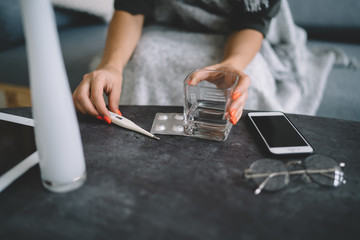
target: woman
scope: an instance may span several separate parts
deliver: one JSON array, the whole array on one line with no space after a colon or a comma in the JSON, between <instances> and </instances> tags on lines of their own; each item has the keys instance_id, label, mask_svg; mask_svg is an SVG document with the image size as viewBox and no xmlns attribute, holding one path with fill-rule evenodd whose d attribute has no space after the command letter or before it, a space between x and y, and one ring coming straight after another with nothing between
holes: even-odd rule
<instances>
[{"instance_id":1,"label":"woman","mask_svg":"<svg viewBox=\"0 0 360 240\"><path fill-rule=\"evenodd\" d=\"M156 79L163 77L169 71L179 75L176 69L181 69L182 76L202 63L208 63L204 68L227 71L237 73L240 78L233 95L233 101L229 113L231 123L235 125L241 116L248 96L248 89L250 85L250 79L244 71L260 49L263 40L268 30L271 18L276 15L280 7L280 0L163 0L115 0L115 11L109 26L106 44L102 59L96 70L84 75L83 79L73 94L76 109L81 112L104 120L111 124L110 115L103 97L104 92L108 97L108 105L111 112L120 112L118 108L121 92L127 92L123 85L123 81L132 86L130 97L138 99L135 103L141 104L145 98L147 104L152 104L151 99L160 98L153 95L163 94L168 85L178 89L182 84L179 78L176 82L165 79L156 84ZM127 71L128 79L124 79L124 71L137 46L142 34L144 25L149 26L154 24L165 27L152 28L148 26L147 36L163 35L165 31L170 31L170 41L165 40L167 45L171 46L171 31L175 34L189 34L193 36L188 45L180 46L180 52L184 51L183 55L172 56L170 51L163 55L164 50L155 51L154 54L146 54L149 59L144 62L144 58L134 58ZM186 50L196 45L199 39L205 42L209 39L218 39L210 52L218 50L216 46L223 45L223 58L213 57L211 53L202 57L200 62L196 52L185 54ZM145 79L141 76L147 76L145 65L151 61L163 64L155 71L153 67L148 72L155 72L153 79ZM161 44L148 38L144 40L153 45L144 44L136 50L141 51L145 47L158 46L165 47ZM180 91L173 90L163 98L171 98L170 94L174 94L177 99L181 99L181 93L173 93ZM178 64L184 64L186 61L186 66L179 68ZM177 52L177 46L169 48ZM196 33L201 33L202 38L197 37ZM153 87L155 92L147 92ZM154 103L167 103L166 100ZM137 76L139 70L142 75ZM141 82L130 83L137 80ZM204 43L198 46L204 47ZM182 72L187 68L188 72ZM147 83L149 87L144 87Z\"/></svg>"}]
</instances>

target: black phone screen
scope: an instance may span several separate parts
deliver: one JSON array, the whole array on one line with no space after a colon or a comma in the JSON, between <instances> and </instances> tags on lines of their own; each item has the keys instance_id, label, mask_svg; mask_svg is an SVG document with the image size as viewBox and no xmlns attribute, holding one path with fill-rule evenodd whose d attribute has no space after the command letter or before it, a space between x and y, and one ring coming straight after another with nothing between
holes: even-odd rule
<instances>
[{"instance_id":1,"label":"black phone screen","mask_svg":"<svg viewBox=\"0 0 360 240\"><path fill-rule=\"evenodd\" d=\"M3 120L0 120L0 176L6 172L19 163L27 157L36 151L36 147L34 133L34 127Z\"/></svg>"},{"instance_id":2,"label":"black phone screen","mask_svg":"<svg viewBox=\"0 0 360 240\"><path fill-rule=\"evenodd\" d=\"M281 147L302 146L306 146L308 145L291 124L284 116L252 116L252 119L270 147Z\"/></svg>"}]
</instances>

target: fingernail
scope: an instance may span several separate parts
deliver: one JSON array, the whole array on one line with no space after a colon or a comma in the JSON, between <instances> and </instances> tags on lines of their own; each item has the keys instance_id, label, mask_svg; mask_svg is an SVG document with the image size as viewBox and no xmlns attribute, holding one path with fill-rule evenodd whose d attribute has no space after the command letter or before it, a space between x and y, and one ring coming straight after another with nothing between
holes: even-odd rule
<instances>
[{"instance_id":1,"label":"fingernail","mask_svg":"<svg viewBox=\"0 0 360 240\"><path fill-rule=\"evenodd\" d=\"M239 92L235 92L232 97L234 101L235 100L238 99L240 97L241 93Z\"/></svg>"},{"instance_id":2,"label":"fingernail","mask_svg":"<svg viewBox=\"0 0 360 240\"><path fill-rule=\"evenodd\" d=\"M103 117L105 121L109 124L111 124L111 120L106 116Z\"/></svg>"},{"instance_id":3,"label":"fingernail","mask_svg":"<svg viewBox=\"0 0 360 240\"><path fill-rule=\"evenodd\" d=\"M96 118L100 120L104 120L104 118L100 116L96 116Z\"/></svg>"},{"instance_id":4,"label":"fingernail","mask_svg":"<svg viewBox=\"0 0 360 240\"><path fill-rule=\"evenodd\" d=\"M230 122L234 125L236 125L237 121L238 121L236 117L235 116L231 117L231 118Z\"/></svg>"},{"instance_id":5,"label":"fingernail","mask_svg":"<svg viewBox=\"0 0 360 240\"><path fill-rule=\"evenodd\" d=\"M235 108L231 110L230 113L231 118L233 118L236 114L237 110Z\"/></svg>"},{"instance_id":6,"label":"fingernail","mask_svg":"<svg viewBox=\"0 0 360 240\"><path fill-rule=\"evenodd\" d=\"M198 82L198 78L196 77L189 79L188 85L196 85L196 82Z\"/></svg>"},{"instance_id":7,"label":"fingernail","mask_svg":"<svg viewBox=\"0 0 360 240\"><path fill-rule=\"evenodd\" d=\"M118 115L122 116L121 112L119 111L121 110L118 110L116 111Z\"/></svg>"}]
</instances>

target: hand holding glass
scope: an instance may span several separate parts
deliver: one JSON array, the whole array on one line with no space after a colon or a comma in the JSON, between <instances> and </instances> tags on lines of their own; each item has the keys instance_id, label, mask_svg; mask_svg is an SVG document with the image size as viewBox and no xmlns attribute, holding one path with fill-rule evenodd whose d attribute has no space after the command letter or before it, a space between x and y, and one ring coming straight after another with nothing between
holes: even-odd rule
<instances>
[{"instance_id":1,"label":"hand holding glass","mask_svg":"<svg viewBox=\"0 0 360 240\"><path fill-rule=\"evenodd\" d=\"M239 75L231 72L213 70L201 69L194 71L187 76L184 82L185 103L184 108L184 131L185 135L219 141L225 141L227 138L232 126L229 120L229 107L232 101L232 94L239 80Z\"/></svg>"}]
</instances>

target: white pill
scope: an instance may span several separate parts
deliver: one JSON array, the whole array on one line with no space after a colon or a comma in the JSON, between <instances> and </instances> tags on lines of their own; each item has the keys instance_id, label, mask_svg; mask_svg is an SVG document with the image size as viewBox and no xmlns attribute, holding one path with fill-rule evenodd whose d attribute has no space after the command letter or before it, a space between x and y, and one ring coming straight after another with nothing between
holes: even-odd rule
<instances>
[{"instance_id":1,"label":"white pill","mask_svg":"<svg viewBox=\"0 0 360 240\"><path fill-rule=\"evenodd\" d=\"M183 115L181 114L177 114L173 117L177 120L183 120Z\"/></svg>"},{"instance_id":2,"label":"white pill","mask_svg":"<svg viewBox=\"0 0 360 240\"><path fill-rule=\"evenodd\" d=\"M159 120L167 120L168 118L168 116L164 114L159 114L158 117Z\"/></svg>"},{"instance_id":3,"label":"white pill","mask_svg":"<svg viewBox=\"0 0 360 240\"><path fill-rule=\"evenodd\" d=\"M156 131L162 131L166 129L165 125L156 125L155 128Z\"/></svg>"},{"instance_id":4,"label":"white pill","mask_svg":"<svg viewBox=\"0 0 360 240\"><path fill-rule=\"evenodd\" d=\"M172 128L173 131L178 132L182 132L184 129L182 125L174 125Z\"/></svg>"}]
</instances>

